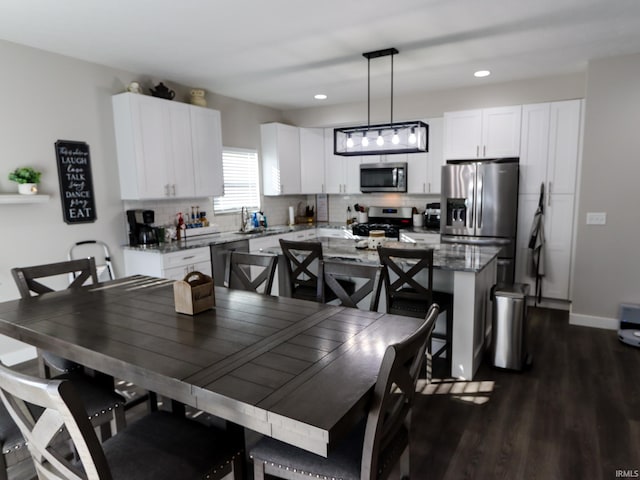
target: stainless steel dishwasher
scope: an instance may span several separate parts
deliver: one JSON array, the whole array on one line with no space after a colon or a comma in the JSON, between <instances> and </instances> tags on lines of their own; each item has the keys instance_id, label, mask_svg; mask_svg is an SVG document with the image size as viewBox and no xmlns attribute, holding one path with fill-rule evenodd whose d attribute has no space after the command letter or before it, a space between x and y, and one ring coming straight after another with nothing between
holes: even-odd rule
<instances>
[{"instance_id":1,"label":"stainless steel dishwasher","mask_svg":"<svg viewBox=\"0 0 640 480\"><path fill-rule=\"evenodd\" d=\"M215 286L224 286L224 281L226 265L228 253L232 251L249 252L249 243L248 239L243 239L210 246L211 256L212 272Z\"/></svg>"}]
</instances>

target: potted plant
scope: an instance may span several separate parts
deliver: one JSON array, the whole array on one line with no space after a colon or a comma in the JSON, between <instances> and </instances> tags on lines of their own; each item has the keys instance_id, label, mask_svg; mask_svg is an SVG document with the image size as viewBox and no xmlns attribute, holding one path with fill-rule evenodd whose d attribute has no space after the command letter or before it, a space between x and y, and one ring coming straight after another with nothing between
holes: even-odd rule
<instances>
[{"instance_id":1,"label":"potted plant","mask_svg":"<svg viewBox=\"0 0 640 480\"><path fill-rule=\"evenodd\" d=\"M21 167L16 169L8 175L10 180L18 183L18 192L21 194L36 194L38 190L37 185L40 181L41 173L30 167Z\"/></svg>"}]
</instances>

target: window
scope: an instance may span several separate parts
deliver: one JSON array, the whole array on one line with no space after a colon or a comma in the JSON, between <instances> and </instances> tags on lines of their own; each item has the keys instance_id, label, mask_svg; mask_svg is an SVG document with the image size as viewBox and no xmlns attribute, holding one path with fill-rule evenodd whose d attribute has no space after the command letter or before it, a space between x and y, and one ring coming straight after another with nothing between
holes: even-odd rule
<instances>
[{"instance_id":1,"label":"window","mask_svg":"<svg viewBox=\"0 0 640 480\"><path fill-rule=\"evenodd\" d=\"M260 210L259 172L257 151L252 150L224 148L223 153L224 196L214 197L214 213L224 213L238 211L243 207L247 207L251 210Z\"/></svg>"}]
</instances>

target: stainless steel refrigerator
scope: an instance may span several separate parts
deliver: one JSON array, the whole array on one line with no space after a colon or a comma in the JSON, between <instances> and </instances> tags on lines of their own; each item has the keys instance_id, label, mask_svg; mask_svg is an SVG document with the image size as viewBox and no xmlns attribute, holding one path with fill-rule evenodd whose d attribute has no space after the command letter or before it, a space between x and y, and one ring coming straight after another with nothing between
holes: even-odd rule
<instances>
[{"instance_id":1,"label":"stainless steel refrigerator","mask_svg":"<svg viewBox=\"0 0 640 480\"><path fill-rule=\"evenodd\" d=\"M518 158L503 158L501 159L487 159L480 161L458 160L448 160L446 165L442 167L441 220L441 238L443 243L455 243L477 245L497 246L501 248L498 260L498 282L513 283L515 270L516 232L517 224L519 171Z\"/></svg>"}]
</instances>

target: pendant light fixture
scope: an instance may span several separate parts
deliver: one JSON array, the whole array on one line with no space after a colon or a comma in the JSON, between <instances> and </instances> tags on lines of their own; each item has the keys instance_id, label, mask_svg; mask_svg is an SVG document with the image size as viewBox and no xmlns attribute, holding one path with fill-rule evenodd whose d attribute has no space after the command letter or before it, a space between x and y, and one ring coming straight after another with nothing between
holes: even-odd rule
<instances>
[{"instance_id":1,"label":"pendant light fixture","mask_svg":"<svg viewBox=\"0 0 640 480\"><path fill-rule=\"evenodd\" d=\"M368 99L367 125L338 128L334 128L334 151L335 155L352 156L428 152L428 134L429 128L427 124L421 121L401 122L393 123L393 56L399 52L394 48L380 50L362 53L367 60L368 73L367 78ZM391 98L390 119L389 123L370 125L370 63L372 59L386 56L391 56Z\"/></svg>"}]
</instances>

